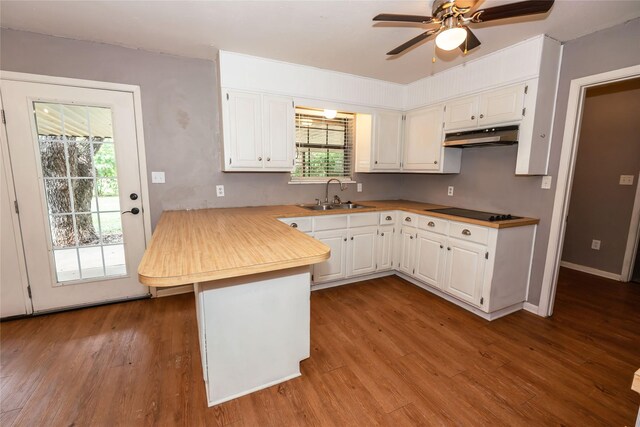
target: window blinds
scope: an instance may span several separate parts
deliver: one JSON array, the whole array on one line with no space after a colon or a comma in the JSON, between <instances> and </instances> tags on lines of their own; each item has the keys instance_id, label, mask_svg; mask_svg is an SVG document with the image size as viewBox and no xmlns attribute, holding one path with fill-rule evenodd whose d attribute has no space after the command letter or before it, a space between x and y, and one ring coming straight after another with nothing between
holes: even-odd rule
<instances>
[{"instance_id":1,"label":"window blinds","mask_svg":"<svg viewBox=\"0 0 640 427\"><path fill-rule=\"evenodd\" d=\"M351 171L354 135L355 115L348 113L337 113L336 118L328 119L324 117L324 112L320 110L296 107L296 152L295 167L292 173L292 181L315 181L319 178L329 178L350 179Z\"/></svg>"}]
</instances>

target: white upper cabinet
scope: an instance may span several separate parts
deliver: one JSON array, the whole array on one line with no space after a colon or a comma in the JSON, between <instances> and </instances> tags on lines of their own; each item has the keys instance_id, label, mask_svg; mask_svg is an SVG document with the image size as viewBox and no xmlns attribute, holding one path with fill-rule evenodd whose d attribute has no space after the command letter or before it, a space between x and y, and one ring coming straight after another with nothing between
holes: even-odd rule
<instances>
[{"instance_id":1,"label":"white upper cabinet","mask_svg":"<svg viewBox=\"0 0 640 427\"><path fill-rule=\"evenodd\" d=\"M381 112L374 115L373 153L374 157L374 163L372 169L376 171L399 171L401 167L402 146L403 124L403 114L399 112Z\"/></svg>"},{"instance_id":2,"label":"white upper cabinet","mask_svg":"<svg viewBox=\"0 0 640 427\"><path fill-rule=\"evenodd\" d=\"M443 139L442 127L443 113L443 106L438 106L412 111L406 115L403 169L408 171L415 170L421 170L425 171L436 170L440 168L440 162L443 149L442 143Z\"/></svg>"},{"instance_id":3,"label":"white upper cabinet","mask_svg":"<svg viewBox=\"0 0 640 427\"><path fill-rule=\"evenodd\" d=\"M525 90L526 84L520 84L485 92L472 96L452 100L446 104L445 123L445 130L450 131L454 130L459 131L505 124L517 123L522 120L523 114Z\"/></svg>"},{"instance_id":4,"label":"white upper cabinet","mask_svg":"<svg viewBox=\"0 0 640 427\"><path fill-rule=\"evenodd\" d=\"M477 119L478 117L479 97L477 96L470 96L472 97L459 98L449 102L446 105L445 124L444 128L446 130L457 129L455 130L472 129L476 127L478 123Z\"/></svg>"},{"instance_id":5,"label":"white upper cabinet","mask_svg":"<svg viewBox=\"0 0 640 427\"><path fill-rule=\"evenodd\" d=\"M293 167L293 156L295 149L295 115L291 98L273 96L256 93L226 90L223 94L222 122L224 143L224 171L290 171Z\"/></svg>"},{"instance_id":6,"label":"white upper cabinet","mask_svg":"<svg viewBox=\"0 0 640 427\"><path fill-rule=\"evenodd\" d=\"M518 121L522 119L523 115L525 88L525 84L521 84L489 92L480 96L478 123L479 127L486 127L492 125Z\"/></svg>"}]
</instances>

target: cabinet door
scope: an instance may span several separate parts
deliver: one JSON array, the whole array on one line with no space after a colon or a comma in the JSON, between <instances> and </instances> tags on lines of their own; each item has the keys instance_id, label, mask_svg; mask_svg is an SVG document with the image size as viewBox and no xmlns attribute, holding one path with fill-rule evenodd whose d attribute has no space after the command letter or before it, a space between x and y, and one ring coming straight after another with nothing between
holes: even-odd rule
<instances>
[{"instance_id":1,"label":"cabinet door","mask_svg":"<svg viewBox=\"0 0 640 427\"><path fill-rule=\"evenodd\" d=\"M263 164L262 159L262 129L261 94L227 91L224 101L226 113L223 117L223 126L225 142L225 149L229 149L229 154L225 153L225 167L229 169L242 168L261 168Z\"/></svg>"},{"instance_id":2,"label":"cabinet door","mask_svg":"<svg viewBox=\"0 0 640 427\"><path fill-rule=\"evenodd\" d=\"M517 121L521 120L524 103L524 91L525 85L523 84L481 94L480 101L478 123L480 127L485 127L491 125Z\"/></svg>"},{"instance_id":3,"label":"cabinet door","mask_svg":"<svg viewBox=\"0 0 640 427\"><path fill-rule=\"evenodd\" d=\"M480 300L482 291L485 261L486 246L450 238L447 243L447 251L446 274L444 286L444 290L454 296L473 305L480 306Z\"/></svg>"},{"instance_id":4,"label":"cabinet door","mask_svg":"<svg viewBox=\"0 0 640 427\"><path fill-rule=\"evenodd\" d=\"M314 265L314 273L313 282L318 283L341 279L346 277L346 259L347 235L347 230L333 230L329 231L315 232L315 238L329 246L331 250L331 255L329 259L321 263Z\"/></svg>"},{"instance_id":5,"label":"cabinet door","mask_svg":"<svg viewBox=\"0 0 640 427\"><path fill-rule=\"evenodd\" d=\"M416 229L412 228L402 228L400 239L400 253L399 270L410 275L414 275L415 255Z\"/></svg>"},{"instance_id":6,"label":"cabinet door","mask_svg":"<svg viewBox=\"0 0 640 427\"><path fill-rule=\"evenodd\" d=\"M376 243L378 230L378 226L370 226L351 229L348 233L348 265L347 276L353 276L372 273L376 271Z\"/></svg>"},{"instance_id":7,"label":"cabinet door","mask_svg":"<svg viewBox=\"0 0 640 427\"><path fill-rule=\"evenodd\" d=\"M293 161L295 149L295 115L292 98L264 95L262 102L263 118L262 122L263 128L263 158L265 168L284 171L290 171L293 167Z\"/></svg>"},{"instance_id":8,"label":"cabinet door","mask_svg":"<svg viewBox=\"0 0 640 427\"><path fill-rule=\"evenodd\" d=\"M432 170L438 170L441 159L443 137L442 132L443 108L440 104L439 106L427 108L410 112L406 116L403 170L423 170L427 171Z\"/></svg>"},{"instance_id":9,"label":"cabinet door","mask_svg":"<svg viewBox=\"0 0 640 427\"><path fill-rule=\"evenodd\" d=\"M394 226L381 226L379 230L377 246L377 271L383 271L392 269L394 245Z\"/></svg>"},{"instance_id":10,"label":"cabinet door","mask_svg":"<svg viewBox=\"0 0 640 427\"><path fill-rule=\"evenodd\" d=\"M375 117L374 146L374 160L373 169L380 171L399 171L400 167L402 152L402 139L403 121L401 113L376 113Z\"/></svg>"},{"instance_id":11,"label":"cabinet door","mask_svg":"<svg viewBox=\"0 0 640 427\"><path fill-rule=\"evenodd\" d=\"M477 127L478 123L478 114L479 95L454 100L446 104L445 121L445 130L454 130L471 129Z\"/></svg>"},{"instance_id":12,"label":"cabinet door","mask_svg":"<svg viewBox=\"0 0 640 427\"><path fill-rule=\"evenodd\" d=\"M416 240L415 276L419 279L432 286L442 288L443 276L447 251L446 246L446 237L438 234L423 231L419 231Z\"/></svg>"}]
</instances>

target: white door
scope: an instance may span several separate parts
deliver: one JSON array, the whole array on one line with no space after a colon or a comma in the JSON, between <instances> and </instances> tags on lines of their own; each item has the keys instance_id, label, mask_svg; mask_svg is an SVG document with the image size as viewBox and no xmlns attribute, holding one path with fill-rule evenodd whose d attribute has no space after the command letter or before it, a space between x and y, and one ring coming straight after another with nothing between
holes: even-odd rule
<instances>
[{"instance_id":1,"label":"white door","mask_svg":"<svg viewBox=\"0 0 640 427\"><path fill-rule=\"evenodd\" d=\"M492 125L518 121L522 119L522 115L524 103L524 95L525 85L523 84L489 92L481 95L479 108L478 125L484 127Z\"/></svg>"},{"instance_id":2,"label":"white door","mask_svg":"<svg viewBox=\"0 0 640 427\"><path fill-rule=\"evenodd\" d=\"M0 251L0 319L30 313L31 309L26 290L27 285L18 220L14 205L13 181L8 168L8 160L3 139L2 154L2 159L0 159L0 238L1 242Z\"/></svg>"},{"instance_id":3,"label":"white door","mask_svg":"<svg viewBox=\"0 0 640 427\"><path fill-rule=\"evenodd\" d=\"M231 153L229 158L225 160L226 169L245 168L262 168L263 164L262 151L262 128L261 105L261 94L227 91L225 100L223 99L225 113L223 119L223 129L226 148Z\"/></svg>"},{"instance_id":4,"label":"white door","mask_svg":"<svg viewBox=\"0 0 640 427\"><path fill-rule=\"evenodd\" d=\"M8 143L15 184L26 263L34 312L86 305L147 295L149 290L137 281L137 268L145 249L145 233L143 216L133 93L46 84L2 80L0 84L6 114Z\"/></svg>"},{"instance_id":5,"label":"white door","mask_svg":"<svg viewBox=\"0 0 640 427\"><path fill-rule=\"evenodd\" d=\"M402 228L400 236L400 253L399 270L410 275L413 275L415 262L415 241L416 229L410 228Z\"/></svg>"},{"instance_id":6,"label":"white door","mask_svg":"<svg viewBox=\"0 0 640 427\"><path fill-rule=\"evenodd\" d=\"M407 113L406 118L404 153L403 170L422 170L427 171L440 169L439 162L441 158L443 138L442 132L443 114L443 106L436 106Z\"/></svg>"},{"instance_id":7,"label":"white door","mask_svg":"<svg viewBox=\"0 0 640 427\"><path fill-rule=\"evenodd\" d=\"M478 123L478 118L479 96L474 96L458 99L446 104L445 121L445 130L458 130L471 129L477 127Z\"/></svg>"},{"instance_id":8,"label":"white door","mask_svg":"<svg viewBox=\"0 0 640 427\"><path fill-rule=\"evenodd\" d=\"M295 150L295 114L292 98L263 95L263 128L264 132L263 137L264 146L263 150L264 164L265 168L284 171L291 171L293 168L293 162Z\"/></svg>"},{"instance_id":9,"label":"white door","mask_svg":"<svg viewBox=\"0 0 640 427\"><path fill-rule=\"evenodd\" d=\"M393 269L392 268L394 245L394 226L381 226L379 230L377 246L377 270L381 271Z\"/></svg>"},{"instance_id":10,"label":"white door","mask_svg":"<svg viewBox=\"0 0 640 427\"><path fill-rule=\"evenodd\" d=\"M321 231L315 233L315 238L329 246L331 251L330 259L314 265L313 282L318 283L340 279L346 277L346 259L347 235L347 230L333 230L329 231Z\"/></svg>"},{"instance_id":11,"label":"white door","mask_svg":"<svg viewBox=\"0 0 640 427\"><path fill-rule=\"evenodd\" d=\"M353 276L367 274L375 272L376 268L376 245L378 226L369 226L351 229L348 233L348 267L347 276Z\"/></svg>"},{"instance_id":12,"label":"white door","mask_svg":"<svg viewBox=\"0 0 640 427\"><path fill-rule=\"evenodd\" d=\"M377 113L375 116L374 147L374 162L373 169L380 171L399 171L401 162L403 121L401 113Z\"/></svg>"},{"instance_id":13,"label":"white door","mask_svg":"<svg viewBox=\"0 0 640 427\"><path fill-rule=\"evenodd\" d=\"M450 238L447 244L447 252L446 275L444 285L444 290L460 299L475 305L479 307L482 291L484 270L485 266L485 260L486 246Z\"/></svg>"},{"instance_id":14,"label":"white door","mask_svg":"<svg viewBox=\"0 0 640 427\"><path fill-rule=\"evenodd\" d=\"M429 232L419 231L417 234L416 253L415 276L421 280L435 287L441 288L446 257L446 240L445 236Z\"/></svg>"}]
</instances>

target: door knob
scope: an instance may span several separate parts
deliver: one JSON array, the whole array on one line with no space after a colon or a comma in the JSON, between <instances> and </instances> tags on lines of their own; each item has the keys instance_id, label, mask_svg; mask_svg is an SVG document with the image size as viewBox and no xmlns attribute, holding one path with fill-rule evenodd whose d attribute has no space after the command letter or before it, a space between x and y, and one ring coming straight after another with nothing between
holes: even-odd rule
<instances>
[{"instance_id":1,"label":"door knob","mask_svg":"<svg viewBox=\"0 0 640 427\"><path fill-rule=\"evenodd\" d=\"M130 210L122 212L122 214L129 213L136 215L140 213L140 209L136 207L135 207Z\"/></svg>"},{"instance_id":2,"label":"door knob","mask_svg":"<svg viewBox=\"0 0 640 427\"><path fill-rule=\"evenodd\" d=\"M136 200L138 199L138 195L135 193L131 193L130 196L129 196L131 200Z\"/></svg>"}]
</instances>

